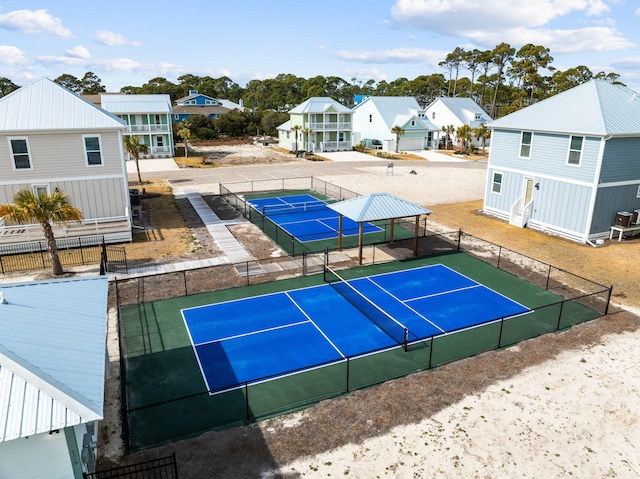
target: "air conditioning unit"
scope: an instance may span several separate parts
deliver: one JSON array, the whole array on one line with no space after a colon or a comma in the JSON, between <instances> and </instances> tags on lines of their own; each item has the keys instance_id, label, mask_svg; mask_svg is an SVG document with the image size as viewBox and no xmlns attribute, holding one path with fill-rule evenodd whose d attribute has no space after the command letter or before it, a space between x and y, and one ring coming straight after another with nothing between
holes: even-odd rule
<instances>
[{"instance_id":1,"label":"air conditioning unit","mask_svg":"<svg viewBox=\"0 0 640 479\"><path fill-rule=\"evenodd\" d=\"M618 212L616 215L615 226L626 228L630 226L632 217L632 213L626 212Z\"/></svg>"},{"instance_id":2,"label":"air conditioning unit","mask_svg":"<svg viewBox=\"0 0 640 479\"><path fill-rule=\"evenodd\" d=\"M635 209L632 215L631 222L632 225L640 225L640 209Z\"/></svg>"}]
</instances>

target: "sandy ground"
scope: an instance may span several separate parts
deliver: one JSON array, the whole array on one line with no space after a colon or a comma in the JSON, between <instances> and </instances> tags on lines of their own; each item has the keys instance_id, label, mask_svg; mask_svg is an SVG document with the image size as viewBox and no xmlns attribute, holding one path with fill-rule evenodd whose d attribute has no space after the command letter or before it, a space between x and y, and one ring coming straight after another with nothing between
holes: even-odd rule
<instances>
[{"instance_id":1,"label":"sandy ground","mask_svg":"<svg viewBox=\"0 0 640 479\"><path fill-rule=\"evenodd\" d=\"M478 478L565 478L640 477L640 330L628 333L605 336L600 343L567 351L506 381L495 383L477 394L468 396L418 423L397 427L391 433L280 465L279 470L267 472L261 477L278 477L291 474L308 477ZM395 163L392 175L380 161L351 174L335 176L328 175L322 178L363 194L382 191L393 193L423 205L458 202L482 198L486 169L480 164Z\"/></svg>"},{"instance_id":2,"label":"sandy ground","mask_svg":"<svg viewBox=\"0 0 640 479\"><path fill-rule=\"evenodd\" d=\"M640 422L638 418L638 400L640 396L640 366L637 361L640 353L640 332L607 337L603 344L566 352L509 380L494 384L480 394L470 396L417 424L395 428L390 434L347 446L286 465L280 469L287 472L297 471L305 477L352 477L359 478L382 477L407 478L513 478L517 477L540 478L640 478Z\"/></svg>"}]
</instances>

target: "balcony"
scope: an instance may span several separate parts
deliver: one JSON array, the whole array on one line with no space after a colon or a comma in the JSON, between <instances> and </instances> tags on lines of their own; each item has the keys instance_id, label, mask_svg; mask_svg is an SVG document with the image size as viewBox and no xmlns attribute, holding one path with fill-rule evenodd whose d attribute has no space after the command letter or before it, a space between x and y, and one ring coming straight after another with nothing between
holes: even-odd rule
<instances>
[{"instance_id":1,"label":"balcony","mask_svg":"<svg viewBox=\"0 0 640 479\"><path fill-rule=\"evenodd\" d=\"M347 151L352 149L351 141L326 141L320 143L320 152L339 151Z\"/></svg>"},{"instance_id":2,"label":"balcony","mask_svg":"<svg viewBox=\"0 0 640 479\"><path fill-rule=\"evenodd\" d=\"M325 122L323 123L309 123L308 125L310 129L315 131L320 130L351 130L352 126L352 122Z\"/></svg>"},{"instance_id":3,"label":"balcony","mask_svg":"<svg viewBox=\"0 0 640 479\"><path fill-rule=\"evenodd\" d=\"M147 125L127 125L126 133L170 133L171 131L170 125L166 124L149 124Z\"/></svg>"}]
</instances>

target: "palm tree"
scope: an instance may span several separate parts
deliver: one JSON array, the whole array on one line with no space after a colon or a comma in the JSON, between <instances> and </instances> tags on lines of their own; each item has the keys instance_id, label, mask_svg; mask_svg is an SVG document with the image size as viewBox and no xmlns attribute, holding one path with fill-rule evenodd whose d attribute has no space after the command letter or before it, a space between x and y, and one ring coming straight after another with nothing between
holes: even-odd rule
<instances>
[{"instance_id":1,"label":"palm tree","mask_svg":"<svg viewBox=\"0 0 640 479\"><path fill-rule=\"evenodd\" d=\"M444 132L445 134L445 149L449 149L449 147L451 144L451 135L455 132L455 128L454 125L446 125L442 127L443 134Z\"/></svg>"},{"instance_id":2,"label":"palm tree","mask_svg":"<svg viewBox=\"0 0 640 479\"><path fill-rule=\"evenodd\" d=\"M302 129L301 132L303 135L305 142L305 149L306 151L310 151L309 148L309 137L312 132L312 129L307 127L306 127Z\"/></svg>"},{"instance_id":3,"label":"palm tree","mask_svg":"<svg viewBox=\"0 0 640 479\"><path fill-rule=\"evenodd\" d=\"M300 125L296 125L291 128L291 129L294 133L295 137L295 153L297 156L298 148L298 132L304 128Z\"/></svg>"},{"instance_id":4,"label":"palm tree","mask_svg":"<svg viewBox=\"0 0 640 479\"><path fill-rule=\"evenodd\" d=\"M180 128L177 132L179 136L183 139L184 148L185 152L185 158L188 158L188 140L190 139L191 135L191 131L187 125L180 124Z\"/></svg>"},{"instance_id":5,"label":"palm tree","mask_svg":"<svg viewBox=\"0 0 640 479\"><path fill-rule=\"evenodd\" d=\"M144 144L139 143L137 136L127 136L124 141L124 148L135 160L138 178L139 183L143 183L142 182L139 166L139 158L140 154L146 154L148 151L148 146Z\"/></svg>"},{"instance_id":6,"label":"palm tree","mask_svg":"<svg viewBox=\"0 0 640 479\"><path fill-rule=\"evenodd\" d=\"M398 153L399 147L399 137L405 134L405 131L401 126L397 125L391 129L391 133L395 134L396 138L395 147L395 152Z\"/></svg>"},{"instance_id":7,"label":"palm tree","mask_svg":"<svg viewBox=\"0 0 640 479\"><path fill-rule=\"evenodd\" d=\"M81 211L70 204L65 193L57 190L50 194L46 193L35 194L32 190L25 188L16 192L14 196L14 203L0 205L0 217L4 216L12 222L22 224L38 223L42 226L48 251L51 258L53 273L58 276L63 273L53 232L52 223L61 224L71 221L79 221L83 218Z\"/></svg>"},{"instance_id":8,"label":"palm tree","mask_svg":"<svg viewBox=\"0 0 640 479\"><path fill-rule=\"evenodd\" d=\"M491 130L487 127L485 123L481 123L480 126L472 129L472 132L476 139L476 140L481 141L482 149L482 153L484 156L485 152L486 140L491 137Z\"/></svg>"},{"instance_id":9,"label":"palm tree","mask_svg":"<svg viewBox=\"0 0 640 479\"><path fill-rule=\"evenodd\" d=\"M456 135L459 142L461 142L461 153L468 154L468 144L472 137L471 128L468 124L461 125L456 131Z\"/></svg>"}]
</instances>

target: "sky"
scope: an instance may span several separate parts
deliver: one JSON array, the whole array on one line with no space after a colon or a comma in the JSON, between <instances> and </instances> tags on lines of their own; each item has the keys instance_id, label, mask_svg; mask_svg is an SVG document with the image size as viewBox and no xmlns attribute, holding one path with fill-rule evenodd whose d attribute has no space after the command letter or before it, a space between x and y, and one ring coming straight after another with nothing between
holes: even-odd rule
<instances>
[{"instance_id":1,"label":"sky","mask_svg":"<svg viewBox=\"0 0 640 479\"><path fill-rule=\"evenodd\" d=\"M124 85L140 86L156 76L175 82L183 74L214 77L227 76L243 87L252 79L264 80L280 74L292 74L300 77L337 76L349 82L388 81L446 72L438 64L455 48L488 50L505 41L517 49L528 43L548 47L554 59L552 66L561 70L585 64L593 72L619 73L621 82L640 92L640 4L635 0L274 0L139 0L95 2L85 0L13 1L0 0L0 75L21 86L44 76L54 79L65 73L81 78L88 71L95 73L109 91L119 91Z\"/></svg>"}]
</instances>

